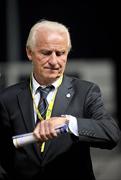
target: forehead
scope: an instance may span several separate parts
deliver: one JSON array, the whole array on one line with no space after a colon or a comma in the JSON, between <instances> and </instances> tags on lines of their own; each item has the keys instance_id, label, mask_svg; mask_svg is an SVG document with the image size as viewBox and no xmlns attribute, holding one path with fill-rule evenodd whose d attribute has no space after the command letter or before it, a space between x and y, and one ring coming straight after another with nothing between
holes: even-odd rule
<instances>
[{"instance_id":1,"label":"forehead","mask_svg":"<svg viewBox=\"0 0 121 180\"><path fill-rule=\"evenodd\" d=\"M49 30L41 29L37 31L36 36L36 45L40 47L45 47L50 48L48 47L52 48L50 47L55 48L53 47L58 48L56 47L61 48L68 48L68 39L67 34L68 33L59 31L55 30L56 31L52 30Z\"/></svg>"}]
</instances>

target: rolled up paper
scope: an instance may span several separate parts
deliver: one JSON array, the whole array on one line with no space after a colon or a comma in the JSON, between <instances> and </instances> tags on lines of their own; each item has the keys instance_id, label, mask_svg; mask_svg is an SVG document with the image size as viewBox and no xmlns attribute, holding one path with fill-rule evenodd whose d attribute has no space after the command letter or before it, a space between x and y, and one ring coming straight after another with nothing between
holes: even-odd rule
<instances>
[{"instance_id":1,"label":"rolled up paper","mask_svg":"<svg viewBox=\"0 0 121 180\"><path fill-rule=\"evenodd\" d=\"M24 146L31 143L37 142L39 140L34 136L33 132L31 133L27 133L19 135L13 136L12 138L14 146L17 148ZM64 124L62 125L55 128L55 129L58 135L60 134L64 134L68 132L68 124Z\"/></svg>"}]
</instances>

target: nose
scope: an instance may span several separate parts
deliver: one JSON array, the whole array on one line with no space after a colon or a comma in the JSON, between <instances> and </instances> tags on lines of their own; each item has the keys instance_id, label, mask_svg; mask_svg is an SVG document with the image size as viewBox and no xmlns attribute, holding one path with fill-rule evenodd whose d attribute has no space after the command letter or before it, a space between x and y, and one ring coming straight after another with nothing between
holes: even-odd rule
<instances>
[{"instance_id":1,"label":"nose","mask_svg":"<svg viewBox=\"0 0 121 180\"><path fill-rule=\"evenodd\" d=\"M52 52L51 57L50 55L49 63L52 65L56 65L57 63L57 57L55 52Z\"/></svg>"}]
</instances>

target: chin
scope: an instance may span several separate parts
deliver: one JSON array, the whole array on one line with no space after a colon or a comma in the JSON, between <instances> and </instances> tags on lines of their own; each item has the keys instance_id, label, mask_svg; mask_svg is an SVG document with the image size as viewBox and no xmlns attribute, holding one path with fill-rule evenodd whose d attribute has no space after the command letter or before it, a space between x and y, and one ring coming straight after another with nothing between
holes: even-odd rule
<instances>
[{"instance_id":1,"label":"chin","mask_svg":"<svg viewBox=\"0 0 121 180\"><path fill-rule=\"evenodd\" d=\"M45 78L53 82L61 76L59 75L49 75Z\"/></svg>"},{"instance_id":2,"label":"chin","mask_svg":"<svg viewBox=\"0 0 121 180\"><path fill-rule=\"evenodd\" d=\"M56 80L59 76L48 76L47 78L51 80L52 78L52 80Z\"/></svg>"}]
</instances>

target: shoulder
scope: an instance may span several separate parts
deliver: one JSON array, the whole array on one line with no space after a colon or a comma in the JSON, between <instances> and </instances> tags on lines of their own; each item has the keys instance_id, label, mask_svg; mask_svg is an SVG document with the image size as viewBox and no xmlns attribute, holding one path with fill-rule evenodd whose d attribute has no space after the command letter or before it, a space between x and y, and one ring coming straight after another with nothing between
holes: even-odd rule
<instances>
[{"instance_id":1,"label":"shoulder","mask_svg":"<svg viewBox=\"0 0 121 180\"><path fill-rule=\"evenodd\" d=\"M27 81L23 81L25 82L21 82L7 87L1 90L0 95L0 100L2 97L2 99L6 97L15 96L23 90L21 89L25 89L29 86L29 82Z\"/></svg>"},{"instance_id":2,"label":"shoulder","mask_svg":"<svg viewBox=\"0 0 121 180\"><path fill-rule=\"evenodd\" d=\"M71 85L75 90L76 91L82 93L87 93L91 91L92 92L100 92L100 88L98 84L97 83L85 80L83 80L79 78L71 76L66 76L68 75L64 76L64 79L67 83L69 81Z\"/></svg>"},{"instance_id":3,"label":"shoulder","mask_svg":"<svg viewBox=\"0 0 121 180\"><path fill-rule=\"evenodd\" d=\"M65 75L64 78L65 81L69 81L74 85L78 87L91 88L93 86L98 86L95 82L87 81L88 80L83 80L79 78L72 76Z\"/></svg>"}]
</instances>

